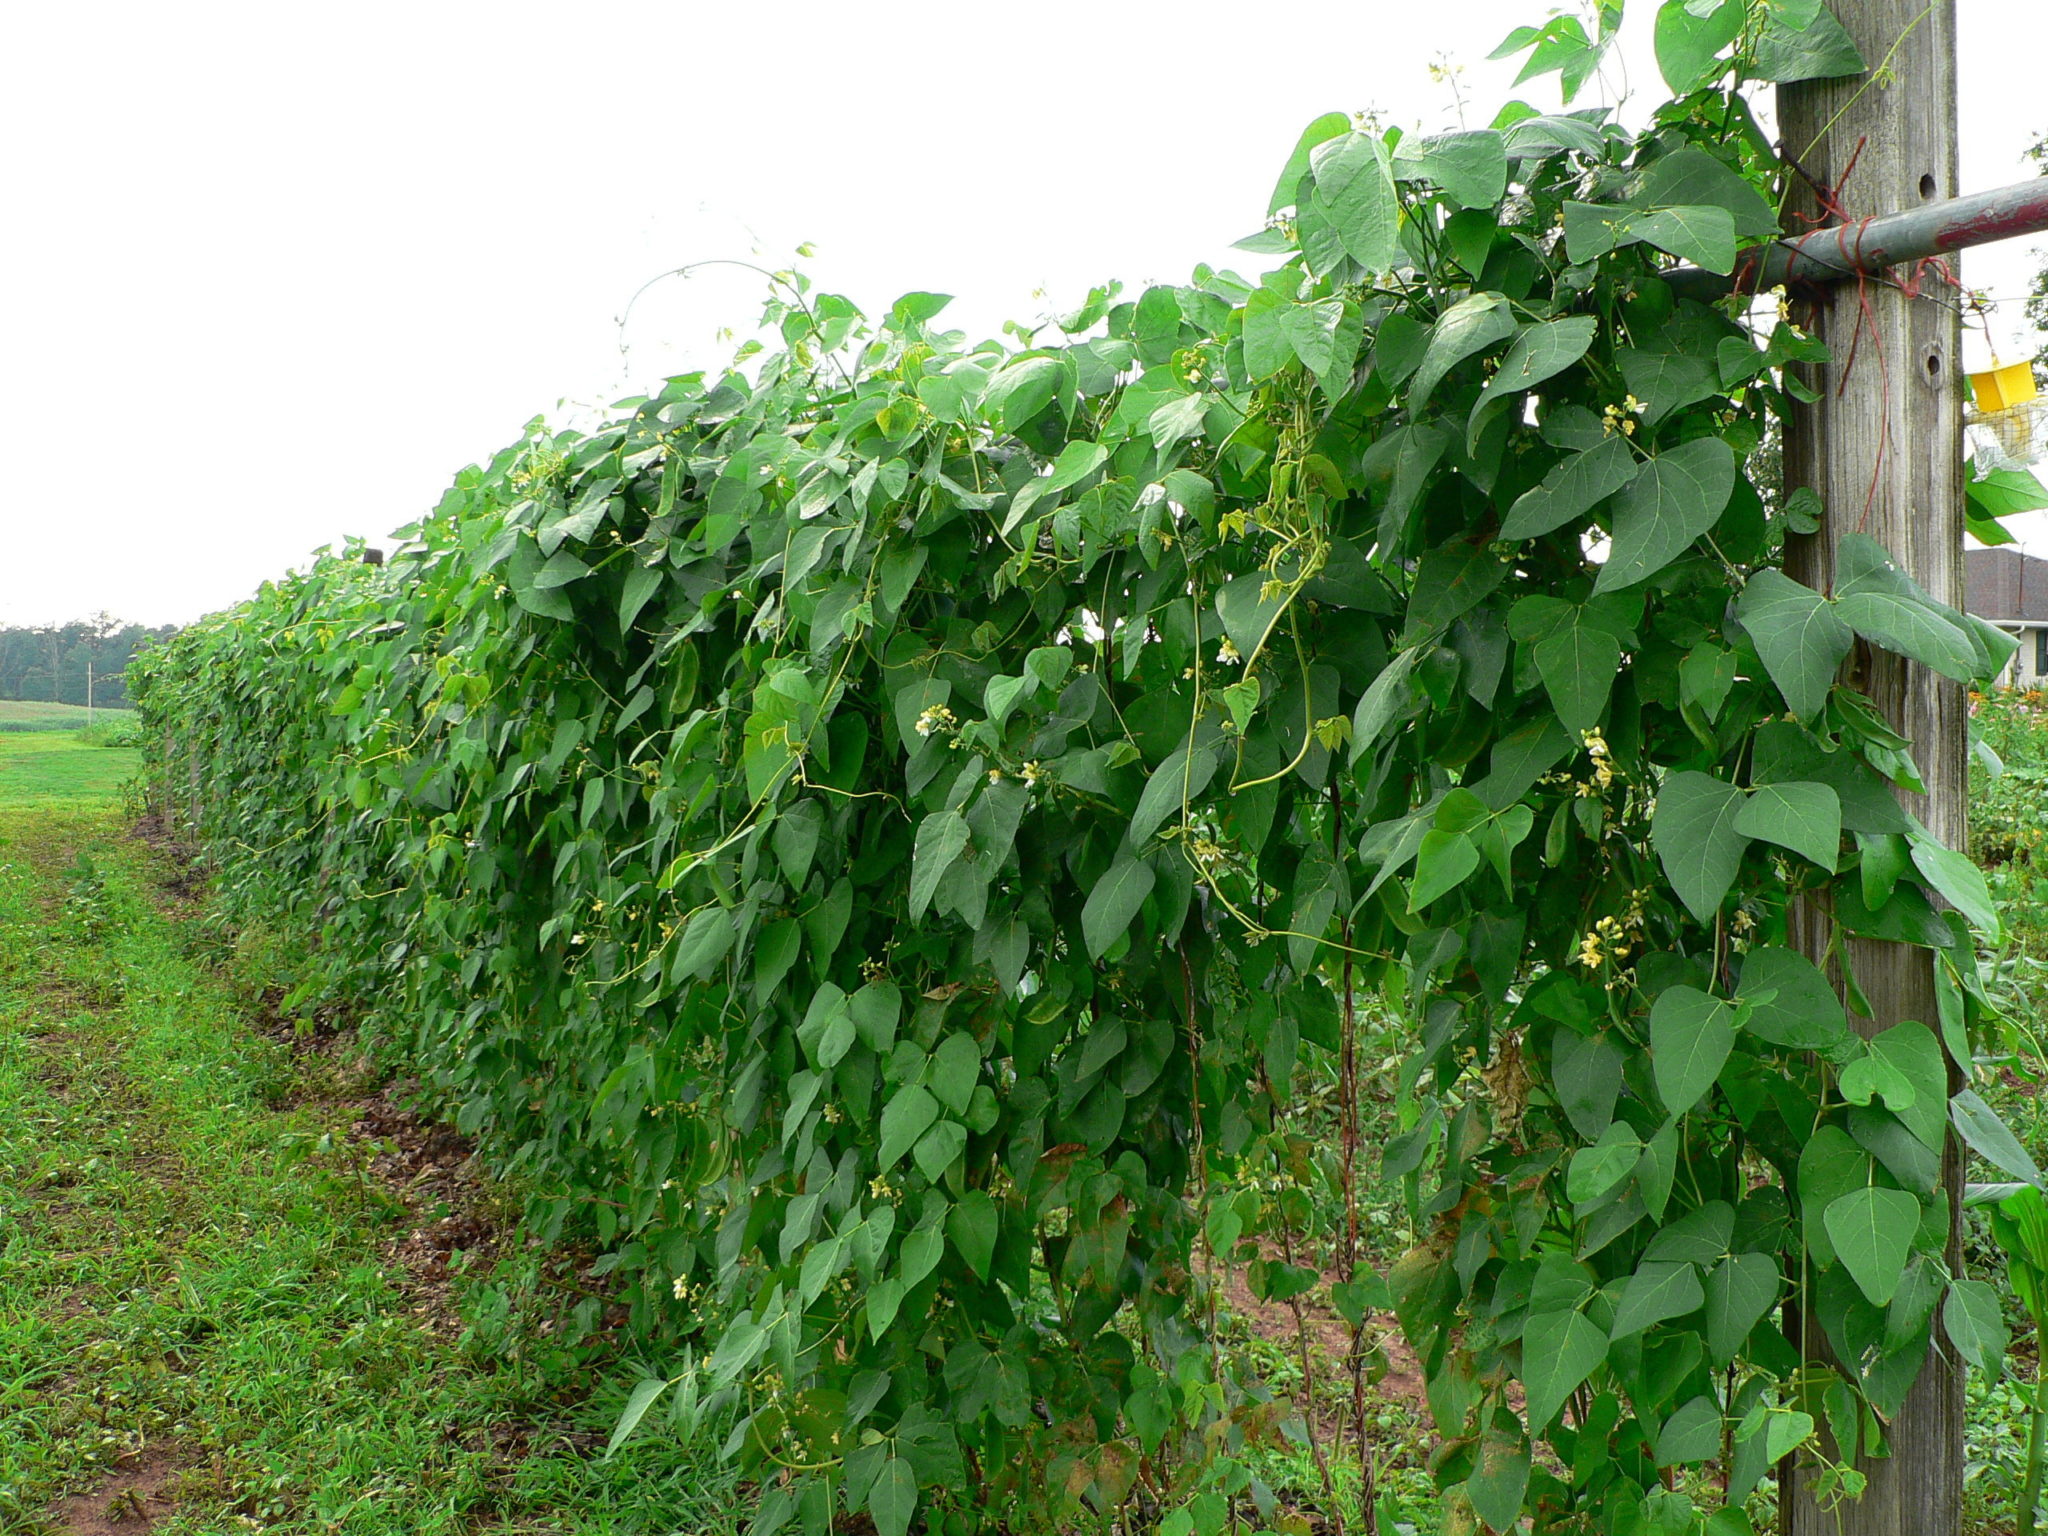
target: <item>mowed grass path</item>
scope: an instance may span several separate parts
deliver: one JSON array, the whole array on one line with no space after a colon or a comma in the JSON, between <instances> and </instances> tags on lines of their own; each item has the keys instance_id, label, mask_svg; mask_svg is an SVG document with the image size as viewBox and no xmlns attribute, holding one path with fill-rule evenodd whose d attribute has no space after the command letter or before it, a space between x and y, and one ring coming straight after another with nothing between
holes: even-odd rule
<instances>
[{"instance_id":1,"label":"mowed grass path","mask_svg":"<svg viewBox=\"0 0 2048 1536\"><path fill-rule=\"evenodd\" d=\"M139 753L133 749L89 745L72 730L0 730L0 812L48 813L59 807L117 810L122 786L138 771Z\"/></svg>"},{"instance_id":2,"label":"mowed grass path","mask_svg":"<svg viewBox=\"0 0 2048 1536\"><path fill-rule=\"evenodd\" d=\"M516 1285L475 1287L459 1321L423 1304L394 1247L423 1214L375 1176L332 1065L311 1064L250 1026L225 964L228 951L194 904L169 902L158 857L125 830L103 761L129 756L107 749L20 753L0 734L0 1532L357 1533L361 1536L726 1532L748 1513L710 1456L652 1434L609 1463L596 1457L635 1370L558 1349Z\"/></svg>"}]
</instances>

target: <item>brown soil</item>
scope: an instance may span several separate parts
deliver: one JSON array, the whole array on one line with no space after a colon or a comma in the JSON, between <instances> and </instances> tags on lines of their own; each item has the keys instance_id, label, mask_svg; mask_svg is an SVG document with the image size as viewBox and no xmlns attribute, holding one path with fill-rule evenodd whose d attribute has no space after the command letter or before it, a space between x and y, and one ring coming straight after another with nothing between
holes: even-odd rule
<instances>
[{"instance_id":1,"label":"brown soil","mask_svg":"<svg viewBox=\"0 0 2048 1536\"><path fill-rule=\"evenodd\" d=\"M353 1105L359 1112L351 1135L374 1148L368 1169L402 1201L414 1219L405 1234L393 1243L390 1256L404 1268L412 1311L422 1326L447 1336L460 1331L451 1262L459 1251L469 1265L487 1268L507 1235L489 1206L484 1173L475 1161L473 1143L397 1102L389 1084L373 1098Z\"/></svg>"},{"instance_id":2,"label":"brown soil","mask_svg":"<svg viewBox=\"0 0 2048 1536\"><path fill-rule=\"evenodd\" d=\"M92 1491L61 1500L47 1517L51 1528L62 1536L134 1536L151 1530L174 1509L175 1501L171 1486L180 1462L176 1451L156 1445L119 1461L109 1475Z\"/></svg>"}]
</instances>

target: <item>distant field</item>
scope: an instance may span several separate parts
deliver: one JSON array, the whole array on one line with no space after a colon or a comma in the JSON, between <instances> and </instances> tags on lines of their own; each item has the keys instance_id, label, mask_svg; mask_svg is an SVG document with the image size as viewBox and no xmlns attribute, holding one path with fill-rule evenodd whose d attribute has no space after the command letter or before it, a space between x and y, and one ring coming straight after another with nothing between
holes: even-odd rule
<instances>
[{"instance_id":1,"label":"distant field","mask_svg":"<svg viewBox=\"0 0 2048 1536\"><path fill-rule=\"evenodd\" d=\"M72 804L118 800L122 784L137 772L140 754L133 749L91 746L70 732L42 729L0 733L0 806ZM81 708L75 712L82 722L84 712ZM51 705L29 706L48 710Z\"/></svg>"},{"instance_id":2,"label":"distant field","mask_svg":"<svg viewBox=\"0 0 2048 1536\"><path fill-rule=\"evenodd\" d=\"M29 731L74 730L87 724L89 711L81 706L38 701L0 700L0 733ZM103 706L90 713L99 718L117 717L131 712Z\"/></svg>"}]
</instances>

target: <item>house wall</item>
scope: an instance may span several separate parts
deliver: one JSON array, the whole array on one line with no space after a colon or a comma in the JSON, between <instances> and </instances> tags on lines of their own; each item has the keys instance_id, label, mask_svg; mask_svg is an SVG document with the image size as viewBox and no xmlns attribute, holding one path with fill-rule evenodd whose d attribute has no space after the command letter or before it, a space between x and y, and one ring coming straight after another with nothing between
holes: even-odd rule
<instances>
[{"instance_id":1,"label":"house wall","mask_svg":"<svg viewBox=\"0 0 2048 1536\"><path fill-rule=\"evenodd\" d=\"M1998 626L2019 640L2019 649L1999 680L2006 686L2030 688L2048 687L2048 625L2027 626L2005 623Z\"/></svg>"}]
</instances>

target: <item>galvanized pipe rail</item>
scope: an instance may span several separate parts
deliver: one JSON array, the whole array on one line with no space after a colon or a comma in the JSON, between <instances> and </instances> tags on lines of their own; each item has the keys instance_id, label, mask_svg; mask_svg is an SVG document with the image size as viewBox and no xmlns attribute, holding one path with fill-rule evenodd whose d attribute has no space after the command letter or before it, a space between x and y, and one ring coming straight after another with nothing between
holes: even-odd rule
<instances>
[{"instance_id":1,"label":"galvanized pipe rail","mask_svg":"<svg viewBox=\"0 0 2048 1536\"><path fill-rule=\"evenodd\" d=\"M1986 192L1971 194L1855 223L1826 226L1797 237L1785 237L1743 253L1732 273L1725 275L1694 267L1679 267L1664 274L1666 281L1686 296L1706 301L1733 292L1759 292L1779 285L1839 281L2013 237L2048 232L2048 175Z\"/></svg>"}]
</instances>

